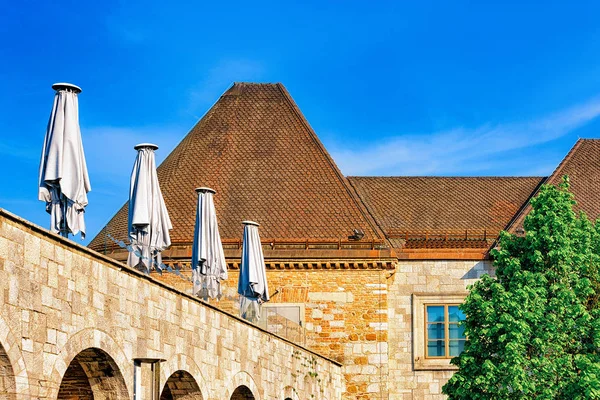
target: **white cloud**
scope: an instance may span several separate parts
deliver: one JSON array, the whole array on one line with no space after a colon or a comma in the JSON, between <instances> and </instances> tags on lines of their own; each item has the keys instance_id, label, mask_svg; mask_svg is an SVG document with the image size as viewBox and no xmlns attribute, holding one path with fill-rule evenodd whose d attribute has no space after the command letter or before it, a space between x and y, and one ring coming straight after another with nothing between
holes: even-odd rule
<instances>
[{"instance_id":1,"label":"white cloud","mask_svg":"<svg viewBox=\"0 0 600 400\"><path fill-rule=\"evenodd\" d=\"M474 173L492 168L507 161L500 154L508 151L530 147L557 139L586 124L600 115L600 99L595 99L586 103L532 121L498 124L489 124L472 129L463 127L424 135L405 135L393 137L359 149L350 149L334 145L331 154L345 175L420 175Z\"/></svg>"}]
</instances>

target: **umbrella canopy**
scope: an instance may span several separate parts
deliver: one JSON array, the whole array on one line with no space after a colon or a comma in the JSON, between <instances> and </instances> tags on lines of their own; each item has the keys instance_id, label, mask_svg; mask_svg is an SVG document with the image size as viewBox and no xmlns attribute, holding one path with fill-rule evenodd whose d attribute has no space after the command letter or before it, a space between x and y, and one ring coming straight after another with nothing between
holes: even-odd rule
<instances>
[{"instance_id":1,"label":"umbrella canopy","mask_svg":"<svg viewBox=\"0 0 600 400\"><path fill-rule=\"evenodd\" d=\"M154 151L159 147L153 144L143 143L134 147L138 152L133 168L130 184L129 209L128 218L129 236L131 243L132 251L129 252L128 261L129 266L140 268L144 267L148 273L153 265L159 269L162 261L160 253L171 244L169 232L172 226L159 185L156 168Z\"/></svg>"},{"instance_id":2,"label":"umbrella canopy","mask_svg":"<svg viewBox=\"0 0 600 400\"><path fill-rule=\"evenodd\" d=\"M210 298L220 298L222 294L221 285L221 281L227 279L227 267L220 237L213 197L215 193L214 189L204 188L197 188L198 198L192 253L192 278L194 283L193 292L196 295L205 299Z\"/></svg>"},{"instance_id":3,"label":"umbrella canopy","mask_svg":"<svg viewBox=\"0 0 600 400\"><path fill-rule=\"evenodd\" d=\"M56 83L52 87L56 92L42 151L39 172L38 198L46 203L46 210L51 216L51 231L67 237L69 233L76 234L81 232L81 237L85 238L85 231L84 210L88 203L87 194L91 189L84 153L79 124L78 109L78 94L82 90L77 86L66 83Z\"/></svg>"},{"instance_id":4,"label":"umbrella canopy","mask_svg":"<svg viewBox=\"0 0 600 400\"><path fill-rule=\"evenodd\" d=\"M242 318L255 322L260 318L260 305L269 300L268 287L263 252L258 230L259 223L251 221L243 221L244 226L242 252L242 258L239 273L238 292L241 296L240 301L240 314Z\"/></svg>"}]
</instances>

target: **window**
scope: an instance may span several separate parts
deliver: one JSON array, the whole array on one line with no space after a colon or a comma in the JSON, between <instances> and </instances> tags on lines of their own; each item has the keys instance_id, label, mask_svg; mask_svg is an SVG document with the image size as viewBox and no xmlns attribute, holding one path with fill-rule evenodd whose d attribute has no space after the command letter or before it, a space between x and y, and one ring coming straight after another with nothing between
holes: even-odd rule
<instances>
[{"instance_id":1,"label":"window","mask_svg":"<svg viewBox=\"0 0 600 400\"><path fill-rule=\"evenodd\" d=\"M304 304L292 303L264 303L261 308L261 319L264 324L273 323L293 324L301 326L303 325L304 317Z\"/></svg>"},{"instance_id":2,"label":"window","mask_svg":"<svg viewBox=\"0 0 600 400\"><path fill-rule=\"evenodd\" d=\"M450 364L450 359L458 355L463 351L466 340L463 327L458 324L466 318L459 308L467 293L453 293L443 294L437 293L435 294L413 294L412 336L413 342L414 370L455 370L456 366Z\"/></svg>"},{"instance_id":3,"label":"window","mask_svg":"<svg viewBox=\"0 0 600 400\"><path fill-rule=\"evenodd\" d=\"M465 319L464 314L459 309L459 304L429 305L425 304L426 326L425 337L426 345L426 358L452 358L458 355L464 350L464 346L466 339L463 326L459 326L459 322Z\"/></svg>"},{"instance_id":4,"label":"window","mask_svg":"<svg viewBox=\"0 0 600 400\"><path fill-rule=\"evenodd\" d=\"M303 303L273 303L267 302L262 305L261 310L261 317L258 324L261 328L284 337L296 343L302 344L305 343L305 333L304 328L305 306Z\"/></svg>"}]
</instances>

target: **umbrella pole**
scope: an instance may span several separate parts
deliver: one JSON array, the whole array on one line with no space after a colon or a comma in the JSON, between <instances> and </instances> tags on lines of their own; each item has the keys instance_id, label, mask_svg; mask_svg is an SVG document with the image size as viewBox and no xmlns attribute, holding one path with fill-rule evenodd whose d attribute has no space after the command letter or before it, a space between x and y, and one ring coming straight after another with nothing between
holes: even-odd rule
<instances>
[{"instance_id":1,"label":"umbrella pole","mask_svg":"<svg viewBox=\"0 0 600 400\"><path fill-rule=\"evenodd\" d=\"M61 203L62 213L62 219L61 224L60 235L66 238L68 238L68 230L66 213L67 211L67 201L65 197L64 199L64 195L60 194L63 198Z\"/></svg>"}]
</instances>

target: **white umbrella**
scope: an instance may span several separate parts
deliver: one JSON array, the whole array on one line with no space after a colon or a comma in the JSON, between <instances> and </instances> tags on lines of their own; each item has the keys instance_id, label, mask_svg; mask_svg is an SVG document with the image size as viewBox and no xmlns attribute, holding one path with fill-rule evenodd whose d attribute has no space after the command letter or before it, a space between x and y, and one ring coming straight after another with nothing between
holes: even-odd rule
<instances>
[{"instance_id":1,"label":"white umbrella","mask_svg":"<svg viewBox=\"0 0 600 400\"><path fill-rule=\"evenodd\" d=\"M260 305L265 302L269 301L268 287L263 252L258 230L259 223L251 221L243 221L244 227L241 264L239 272L238 291L240 295L240 316L255 323L260 317Z\"/></svg>"},{"instance_id":2,"label":"white umbrella","mask_svg":"<svg viewBox=\"0 0 600 400\"><path fill-rule=\"evenodd\" d=\"M156 168L154 151L159 147L153 144L143 143L135 146L134 149L138 151L131 176L130 187L128 222L129 235L132 249L129 253L128 260L128 265L134 267L144 265L147 273L153 264L160 269L161 261L161 252L171 244L169 232L172 226L159 185Z\"/></svg>"},{"instance_id":3,"label":"white umbrella","mask_svg":"<svg viewBox=\"0 0 600 400\"><path fill-rule=\"evenodd\" d=\"M220 298L222 294L221 287L221 281L227 279L227 267L220 237L213 198L215 192L213 189L201 187L196 189L198 196L198 200L192 251L192 278L194 283L193 292L196 295L205 299L210 298Z\"/></svg>"},{"instance_id":4,"label":"white umbrella","mask_svg":"<svg viewBox=\"0 0 600 400\"><path fill-rule=\"evenodd\" d=\"M66 83L56 83L52 87L56 92L53 106L46 133L43 146L39 171L39 182L38 199L46 202L46 210L51 216L51 231L67 237L70 232L75 235L81 231L81 237L85 238L85 231L84 210L88 203L87 194L91 189L84 153L79 124L77 95L82 91L78 86Z\"/></svg>"}]
</instances>

